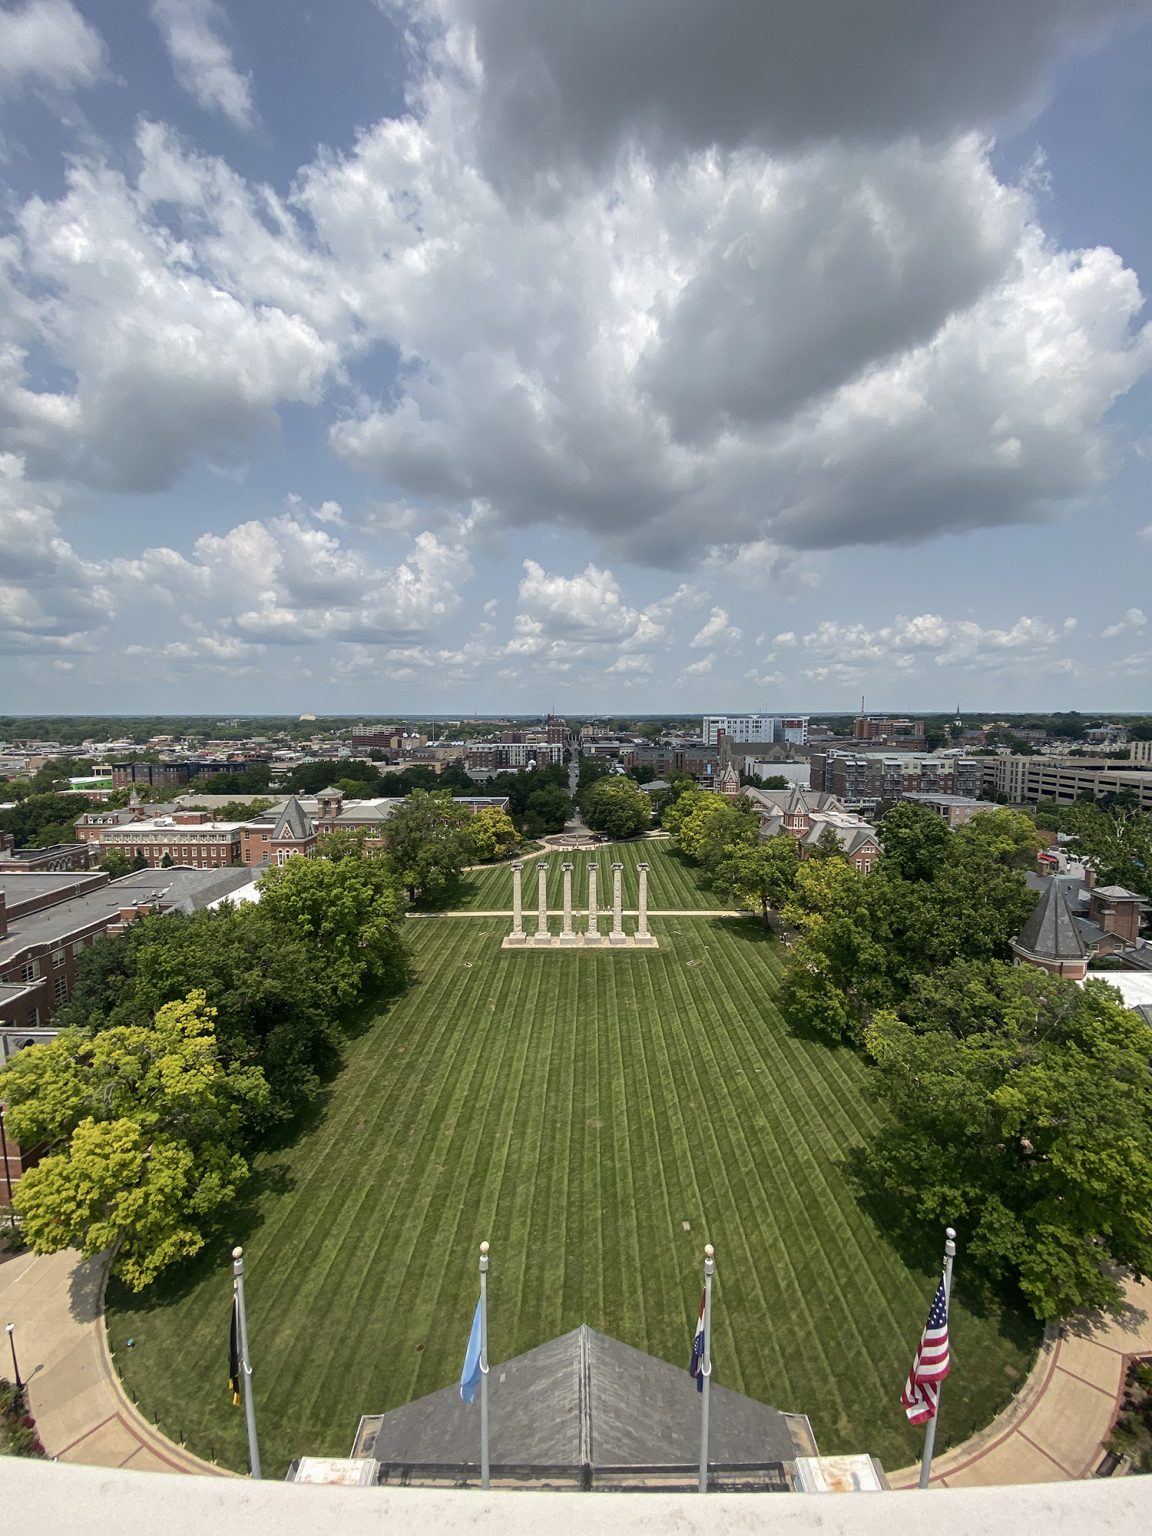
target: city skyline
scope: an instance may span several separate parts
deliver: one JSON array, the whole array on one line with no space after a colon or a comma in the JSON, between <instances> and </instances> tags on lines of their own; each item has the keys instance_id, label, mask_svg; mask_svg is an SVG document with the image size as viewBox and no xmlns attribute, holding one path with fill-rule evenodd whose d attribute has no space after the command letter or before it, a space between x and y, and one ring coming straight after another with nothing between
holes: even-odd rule
<instances>
[{"instance_id":1,"label":"city skyline","mask_svg":"<svg viewBox=\"0 0 1152 1536\"><path fill-rule=\"evenodd\" d=\"M1152 272L1152 230L1140 199L1152 4L1032 0L930 18L911 0L884 0L858 35L846 0L781 12L742 0L575 7L514 0L345 0L335 11L199 0L17 0L0 11L0 609L5 708L23 713L459 714L789 712L940 712L972 698L980 712L1139 712L1152 661L1147 426L1152 345L1141 288Z\"/></svg>"}]
</instances>

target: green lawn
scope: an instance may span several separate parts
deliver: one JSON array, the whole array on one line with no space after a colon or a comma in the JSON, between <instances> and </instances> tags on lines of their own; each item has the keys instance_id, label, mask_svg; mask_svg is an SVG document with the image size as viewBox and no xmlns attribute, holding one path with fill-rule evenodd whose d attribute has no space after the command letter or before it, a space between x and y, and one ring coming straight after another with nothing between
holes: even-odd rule
<instances>
[{"instance_id":1,"label":"green lawn","mask_svg":"<svg viewBox=\"0 0 1152 1536\"><path fill-rule=\"evenodd\" d=\"M594 859L598 865L598 896L601 909L612 905L612 863L623 863L623 897L625 909L636 909L638 888L637 864L642 861L650 863L648 882L650 908L720 910L724 903L700 883L698 869L672 849L668 840L643 840L607 845L594 854L581 851L531 855L524 860L523 886L525 913L536 910L537 867L541 861L549 864L548 895L549 908L559 909L562 903L562 864L573 863L573 903L577 910L587 905L587 864ZM462 910L508 910L512 908L512 876L510 864L468 872L462 889L452 894L451 907Z\"/></svg>"},{"instance_id":2,"label":"green lawn","mask_svg":"<svg viewBox=\"0 0 1152 1536\"><path fill-rule=\"evenodd\" d=\"M388 1409L457 1380L475 1302L477 1244L491 1239L491 1357L497 1363L583 1322L686 1367L699 1294L703 1242L717 1245L714 1362L719 1383L810 1416L823 1451L871 1450L893 1468L915 1456L921 1435L907 1428L898 1398L936 1280L910 1271L854 1200L838 1169L843 1154L874 1124L854 1055L790 1037L774 1005L780 954L750 920L657 919L658 952L502 952L503 919L442 919L409 924L419 976L409 993L349 1045L347 1063L315 1125L292 1146L259 1159L265 1188L236 1234L246 1243L251 1333L266 1476L281 1476L293 1454L347 1454L359 1415ZM117 1363L144 1410L197 1451L242 1468L245 1418L226 1395L230 1267L225 1250L190 1268L182 1283L142 1299L111 1289L108 1324ZM988 1421L1028 1370L1037 1331L1014 1318L965 1311L962 1259L953 1314L955 1368L943 1400L941 1447Z\"/></svg>"}]
</instances>

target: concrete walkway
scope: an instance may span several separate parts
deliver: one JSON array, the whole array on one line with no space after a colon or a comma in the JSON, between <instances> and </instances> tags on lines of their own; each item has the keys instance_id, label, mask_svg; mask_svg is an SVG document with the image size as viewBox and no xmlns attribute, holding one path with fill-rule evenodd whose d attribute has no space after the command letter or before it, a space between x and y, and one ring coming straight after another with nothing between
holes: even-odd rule
<instances>
[{"instance_id":1,"label":"concrete walkway","mask_svg":"<svg viewBox=\"0 0 1152 1536\"><path fill-rule=\"evenodd\" d=\"M11 1252L0 1245L0 1322L13 1322L20 1373L28 1388L29 1404L48 1455L60 1461L147 1471L229 1475L171 1442L142 1417L125 1394L108 1353L103 1317L104 1264L102 1260L84 1261L75 1250L44 1257ZM10 1358L0 1359L0 1374L11 1374Z\"/></svg>"},{"instance_id":2,"label":"concrete walkway","mask_svg":"<svg viewBox=\"0 0 1152 1536\"><path fill-rule=\"evenodd\" d=\"M933 1461L932 1486L963 1487L1076 1480L1091 1477L1105 1454L1104 1444L1124 1396L1126 1368L1132 1356L1152 1354L1152 1282L1130 1283L1126 1286L1127 1305L1121 1316L1068 1324L1049 1333L1027 1382L1008 1407L987 1429ZM888 1475L893 1488L916 1487L919 1467L909 1467ZM941 1414L947 1415L948 1387L944 1385Z\"/></svg>"}]
</instances>

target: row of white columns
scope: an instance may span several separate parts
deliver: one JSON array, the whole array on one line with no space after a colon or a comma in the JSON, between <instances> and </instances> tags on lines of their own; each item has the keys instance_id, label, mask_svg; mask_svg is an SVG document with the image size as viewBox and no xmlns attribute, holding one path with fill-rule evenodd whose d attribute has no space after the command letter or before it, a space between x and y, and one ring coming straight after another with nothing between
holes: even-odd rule
<instances>
[{"instance_id":1,"label":"row of white columns","mask_svg":"<svg viewBox=\"0 0 1152 1536\"><path fill-rule=\"evenodd\" d=\"M600 910L597 897L598 866L594 861L588 864L588 902L586 932L578 936L573 927L572 880L574 866L570 862L562 865L563 888L561 930L555 941L548 929L547 892L548 863L542 862L537 865L537 926L530 942L537 945L574 944L582 940L585 945L600 945L602 936L599 931ZM609 944L621 945L629 941L623 930L622 863L611 865L613 878L612 929L606 937ZM513 881L513 926L509 941L525 944L530 939L524 927L522 886L523 863L512 865ZM638 925L633 941L644 944L652 942L648 926L647 876L649 867L645 862L637 865L639 877Z\"/></svg>"}]
</instances>

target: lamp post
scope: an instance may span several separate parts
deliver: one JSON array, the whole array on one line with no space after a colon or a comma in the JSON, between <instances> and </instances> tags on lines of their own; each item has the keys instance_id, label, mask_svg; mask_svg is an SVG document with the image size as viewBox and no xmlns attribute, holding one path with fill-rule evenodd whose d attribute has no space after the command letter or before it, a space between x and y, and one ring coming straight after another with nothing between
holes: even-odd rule
<instances>
[{"instance_id":1,"label":"lamp post","mask_svg":"<svg viewBox=\"0 0 1152 1536\"><path fill-rule=\"evenodd\" d=\"M22 1392L24 1387L20 1374L14 1340L15 1325L9 1321L5 1328L8 1338L13 1364L15 1386L18 1392Z\"/></svg>"}]
</instances>

